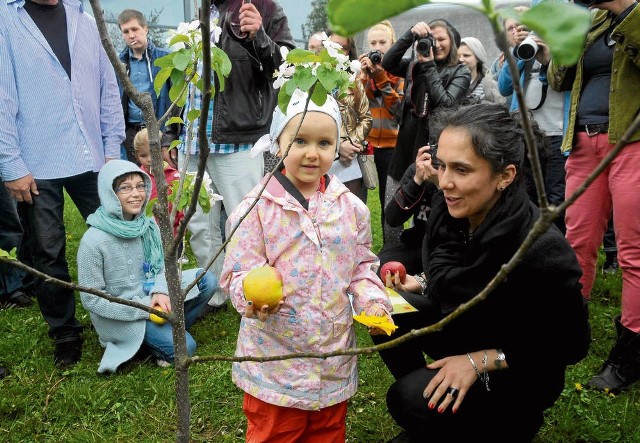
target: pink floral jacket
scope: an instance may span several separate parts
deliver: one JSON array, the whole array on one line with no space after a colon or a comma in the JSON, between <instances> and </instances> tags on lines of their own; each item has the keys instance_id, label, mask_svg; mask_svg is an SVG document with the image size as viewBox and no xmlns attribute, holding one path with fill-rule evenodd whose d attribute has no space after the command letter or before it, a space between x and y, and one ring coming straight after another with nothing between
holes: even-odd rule
<instances>
[{"instance_id":1,"label":"pink floral jacket","mask_svg":"<svg viewBox=\"0 0 640 443\"><path fill-rule=\"evenodd\" d=\"M242 288L243 278L249 270L267 264L276 267L283 276L285 303L280 311L264 321L242 317L236 351L236 356L270 356L301 352L328 352L356 347L352 308L347 294L353 294L353 309L359 313L374 303L381 303L389 313L393 309L374 270L378 263L376 255L371 252L370 214L368 208L336 178L332 177L324 193L318 192L311 197L307 209L273 177L259 201L239 227L227 248L220 284L230 295L234 307L243 315L246 304ZM233 364L232 378L235 384L249 394L271 404L307 410L317 410L348 400L357 390L357 358L353 356L338 356L325 359L300 358L269 362L245 362ZM262 185L257 185L229 217L226 228L233 227L251 204Z\"/></svg>"}]
</instances>

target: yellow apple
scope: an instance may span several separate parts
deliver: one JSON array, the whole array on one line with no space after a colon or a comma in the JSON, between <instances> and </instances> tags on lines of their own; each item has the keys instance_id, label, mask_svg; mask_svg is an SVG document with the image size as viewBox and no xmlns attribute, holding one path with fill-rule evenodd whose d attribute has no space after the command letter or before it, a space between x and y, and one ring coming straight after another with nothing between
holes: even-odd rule
<instances>
[{"instance_id":1,"label":"yellow apple","mask_svg":"<svg viewBox=\"0 0 640 443\"><path fill-rule=\"evenodd\" d=\"M245 297L248 301L252 301L255 308L259 309L264 305L268 305L270 309L274 308L283 297L283 281L282 276L278 270L270 266L266 265L261 267L255 268L247 273L243 281L243 289Z\"/></svg>"},{"instance_id":2,"label":"yellow apple","mask_svg":"<svg viewBox=\"0 0 640 443\"><path fill-rule=\"evenodd\" d=\"M150 315L149 319L153 322L160 325L164 324L166 321L166 319L158 316L152 313L150 313ZM154 305L153 308L160 311L164 312L164 310L158 305Z\"/></svg>"}]
</instances>

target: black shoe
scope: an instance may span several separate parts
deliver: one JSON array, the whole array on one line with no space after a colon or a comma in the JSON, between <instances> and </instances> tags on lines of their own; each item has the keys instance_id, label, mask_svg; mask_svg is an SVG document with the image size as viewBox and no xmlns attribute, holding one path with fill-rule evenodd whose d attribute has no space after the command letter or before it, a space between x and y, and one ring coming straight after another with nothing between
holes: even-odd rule
<instances>
[{"instance_id":1,"label":"black shoe","mask_svg":"<svg viewBox=\"0 0 640 443\"><path fill-rule=\"evenodd\" d=\"M82 339L79 337L74 337L61 341L57 341L55 345L54 358L54 364L59 368L65 368L76 364L80 360L82 352Z\"/></svg>"},{"instance_id":2,"label":"black shoe","mask_svg":"<svg viewBox=\"0 0 640 443\"><path fill-rule=\"evenodd\" d=\"M32 299L26 295L20 290L17 290L0 300L0 309L15 308L25 308L31 306L33 303Z\"/></svg>"},{"instance_id":3,"label":"black shoe","mask_svg":"<svg viewBox=\"0 0 640 443\"><path fill-rule=\"evenodd\" d=\"M616 251L611 253L606 253L606 256L602 271L604 275L605 274L615 274L619 268L619 264L617 259L617 255Z\"/></svg>"},{"instance_id":4,"label":"black shoe","mask_svg":"<svg viewBox=\"0 0 640 443\"><path fill-rule=\"evenodd\" d=\"M4 366L0 366L0 379L2 379L9 375L9 370Z\"/></svg>"},{"instance_id":5,"label":"black shoe","mask_svg":"<svg viewBox=\"0 0 640 443\"><path fill-rule=\"evenodd\" d=\"M615 318L615 324L617 335L617 340L612 349L600 372L596 375L588 382L587 386L592 389L607 392L616 393L634 383L640 379L640 334L630 330L623 326L620 321L620 317Z\"/></svg>"}]
</instances>

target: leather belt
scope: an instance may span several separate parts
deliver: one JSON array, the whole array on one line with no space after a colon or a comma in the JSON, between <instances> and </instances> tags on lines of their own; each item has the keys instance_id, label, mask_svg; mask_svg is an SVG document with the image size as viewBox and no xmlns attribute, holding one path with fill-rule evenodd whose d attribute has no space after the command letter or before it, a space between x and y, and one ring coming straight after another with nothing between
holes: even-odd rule
<instances>
[{"instance_id":1,"label":"leather belt","mask_svg":"<svg viewBox=\"0 0 640 443\"><path fill-rule=\"evenodd\" d=\"M590 138L600 133L608 133L609 123L607 122L603 123L582 125L578 126L578 132L585 132Z\"/></svg>"}]
</instances>

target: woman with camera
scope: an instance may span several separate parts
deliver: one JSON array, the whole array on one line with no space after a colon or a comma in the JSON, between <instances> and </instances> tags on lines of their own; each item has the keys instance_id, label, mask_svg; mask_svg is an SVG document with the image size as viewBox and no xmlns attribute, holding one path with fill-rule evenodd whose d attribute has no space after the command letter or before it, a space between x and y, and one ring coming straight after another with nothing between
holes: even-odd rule
<instances>
[{"instance_id":1,"label":"woman with camera","mask_svg":"<svg viewBox=\"0 0 640 443\"><path fill-rule=\"evenodd\" d=\"M457 49L460 42L459 32L445 20L438 19L427 23L419 22L404 34L387 52L382 60L382 69L394 75L405 78L404 91L405 93L401 113L401 119L397 142L389 167L385 201L389 201L394 194L406 170L415 159L419 148L427 144L429 140L428 119L431 112L437 108L452 106L464 98L469 86L471 76L468 67L459 64ZM404 57L405 52L413 46L410 57Z\"/></svg>"},{"instance_id":2,"label":"woman with camera","mask_svg":"<svg viewBox=\"0 0 640 443\"><path fill-rule=\"evenodd\" d=\"M381 223L384 236L389 227L385 225L385 196L388 167L397 141L399 127L398 122L404 94L404 79L384 71L381 64L383 56L395 41L395 33L390 22L386 20L371 27L367 36L370 52L363 54L359 57L362 67L360 78L365 90L369 104L369 109L373 119L373 124L367 140L372 148L379 182L378 188L381 207Z\"/></svg>"}]
</instances>

